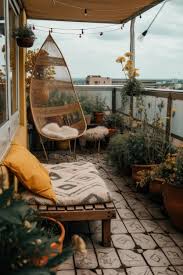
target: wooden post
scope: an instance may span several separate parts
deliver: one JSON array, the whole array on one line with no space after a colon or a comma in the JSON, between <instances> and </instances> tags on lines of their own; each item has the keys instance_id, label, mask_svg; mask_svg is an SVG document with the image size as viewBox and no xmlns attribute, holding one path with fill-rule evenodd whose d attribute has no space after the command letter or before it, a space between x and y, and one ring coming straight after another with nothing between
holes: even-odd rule
<instances>
[{"instance_id":1,"label":"wooden post","mask_svg":"<svg viewBox=\"0 0 183 275\"><path fill-rule=\"evenodd\" d=\"M110 247L111 245L111 221L110 219L108 220L102 220L102 243L104 247Z\"/></svg>"},{"instance_id":2,"label":"wooden post","mask_svg":"<svg viewBox=\"0 0 183 275\"><path fill-rule=\"evenodd\" d=\"M116 113L116 88L113 88L112 91L112 113Z\"/></svg>"},{"instance_id":3,"label":"wooden post","mask_svg":"<svg viewBox=\"0 0 183 275\"><path fill-rule=\"evenodd\" d=\"M134 17L131 21L130 30L130 52L134 54L130 57L130 60L132 60L135 68L135 33L134 29L135 25L135 19ZM130 98L130 117L133 118L133 95L131 95ZM130 121L131 126L130 124L131 127L132 125L132 121Z\"/></svg>"},{"instance_id":4,"label":"wooden post","mask_svg":"<svg viewBox=\"0 0 183 275\"><path fill-rule=\"evenodd\" d=\"M171 129L172 113L172 96L170 92L167 100L167 113L166 117L167 115L166 124L166 140L169 141L171 133Z\"/></svg>"}]
</instances>

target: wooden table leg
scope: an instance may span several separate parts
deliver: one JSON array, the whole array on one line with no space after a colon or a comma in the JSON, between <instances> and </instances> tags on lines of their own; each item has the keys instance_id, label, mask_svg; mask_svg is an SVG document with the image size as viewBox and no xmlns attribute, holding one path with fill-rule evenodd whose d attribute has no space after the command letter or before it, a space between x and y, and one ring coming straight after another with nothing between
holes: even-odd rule
<instances>
[{"instance_id":1,"label":"wooden table leg","mask_svg":"<svg viewBox=\"0 0 183 275\"><path fill-rule=\"evenodd\" d=\"M102 220L102 243L104 247L111 247L111 219L107 219L109 220Z\"/></svg>"}]
</instances>

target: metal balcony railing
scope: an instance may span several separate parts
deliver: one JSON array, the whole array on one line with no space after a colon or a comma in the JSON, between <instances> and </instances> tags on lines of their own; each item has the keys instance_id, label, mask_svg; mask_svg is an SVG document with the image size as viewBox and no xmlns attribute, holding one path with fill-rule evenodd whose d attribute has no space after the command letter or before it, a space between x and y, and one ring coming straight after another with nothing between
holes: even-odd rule
<instances>
[{"instance_id":1,"label":"metal balcony railing","mask_svg":"<svg viewBox=\"0 0 183 275\"><path fill-rule=\"evenodd\" d=\"M181 141L183 141L183 90L158 89L146 88L143 95L146 106L148 110L149 119L153 118L153 115L158 112L158 107L161 102L163 107L161 111L161 115L165 122L165 130L168 136L170 133L172 137ZM124 85L75 85L75 89L79 94L83 94L94 97L99 96L106 99L106 104L112 112L122 112L125 116L129 116L130 110L130 96L125 105L125 107L122 103L121 96L121 90ZM133 109L132 113L134 119L139 119L135 105L133 103ZM151 108L148 107L150 102ZM135 102L135 97L133 98L134 102Z\"/></svg>"}]
</instances>

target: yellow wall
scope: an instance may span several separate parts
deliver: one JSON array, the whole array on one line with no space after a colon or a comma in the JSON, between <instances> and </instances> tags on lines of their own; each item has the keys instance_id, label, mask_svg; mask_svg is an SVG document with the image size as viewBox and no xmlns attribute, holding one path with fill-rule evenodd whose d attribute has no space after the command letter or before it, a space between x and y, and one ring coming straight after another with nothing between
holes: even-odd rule
<instances>
[{"instance_id":1,"label":"yellow wall","mask_svg":"<svg viewBox=\"0 0 183 275\"><path fill-rule=\"evenodd\" d=\"M27 124L26 105L26 98L25 79L25 65L26 49L24 48L19 48L19 94L20 108L19 106L20 114L20 125L17 130L15 137L13 141L16 142L17 142L27 147ZM20 19L20 26L21 26L25 25L27 20L25 11L24 10L21 12Z\"/></svg>"}]
</instances>

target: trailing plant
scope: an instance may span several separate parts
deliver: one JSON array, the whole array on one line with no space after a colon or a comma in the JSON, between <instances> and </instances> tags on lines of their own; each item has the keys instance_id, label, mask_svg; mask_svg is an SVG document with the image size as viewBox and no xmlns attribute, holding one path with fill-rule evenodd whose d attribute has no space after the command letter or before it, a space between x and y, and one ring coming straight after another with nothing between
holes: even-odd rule
<instances>
[{"instance_id":1,"label":"trailing plant","mask_svg":"<svg viewBox=\"0 0 183 275\"><path fill-rule=\"evenodd\" d=\"M13 37L16 38L24 38L31 37L35 38L35 35L33 31L32 30L31 26L25 25L23 26L22 26L16 29L15 30L13 33Z\"/></svg>"},{"instance_id":2,"label":"trailing plant","mask_svg":"<svg viewBox=\"0 0 183 275\"><path fill-rule=\"evenodd\" d=\"M39 226L40 218L36 212L23 201L13 196L13 187L7 190L4 190L0 196L0 244L1 242L0 250L0 259L1 273L9 275L20 274L24 275L43 274L45 275L54 274L53 268L67 259L72 253L72 248L65 248L61 255L58 251L51 248L51 244L58 242L58 235L55 233L51 234ZM36 266L34 261L44 256L49 256L55 254L50 259L45 266Z\"/></svg>"}]
</instances>

